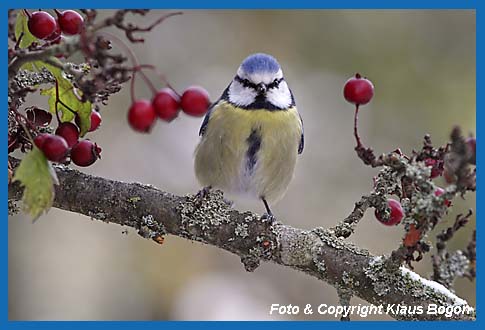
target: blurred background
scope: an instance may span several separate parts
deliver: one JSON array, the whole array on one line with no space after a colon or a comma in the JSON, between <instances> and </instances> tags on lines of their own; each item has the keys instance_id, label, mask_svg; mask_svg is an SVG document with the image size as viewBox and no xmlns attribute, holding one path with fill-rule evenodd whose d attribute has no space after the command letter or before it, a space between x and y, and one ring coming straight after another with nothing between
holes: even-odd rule
<instances>
[{"instance_id":1,"label":"blurred background","mask_svg":"<svg viewBox=\"0 0 485 330\"><path fill-rule=\"evenodd\" d=\"M358 72L372 80L375 86L375 98L360 111L360 132L365 144L373 147L378 154L400 147L406 154L421 147L423 136L428 132L437 146L445 143L453 125L461 125L465 134L475 134L475 11L404 11L391 10L369 11L334 10L278 11L187 11L183 15L171 18L145 36L146 43L131 46L140 62L156 65L179 92L193 84L204 86L215 101L233 77L241 61L252 52L266 52L275 56L282 66L305 124L305 150L298 163L295 176L284 199L272 208L279 220L289 225L307 229L332 226L349 214L355 201L372 189L372 178L378 171L363 165L354 152L353 125L353 107L344 100L341 90L346 79ZM238 258L220 249L169 236L161 246L138 236L134 230L100 222L77 214L53 209L34 223L22 214L9 217L9 318L13 320L282 320L290 317L268 315L271 304L339 304L334 288L302 273L266 262L253 273L246 273ZM159 121L149 135L138 134L129 128L126 117L131 99L126 87L122 92L111 97L109 105L102 108L103 124L90 138L103 148L102 160L81 171L116 180L147 183L176 194L194 193L200 188L193 173L193 151L199 139L198 132L202 119L182 115L170 124ZM369 210L350 240L376 254L388 253L398 245L403 233L402 227L389 228L380 224ZM465 201L456 200L441 228L452 224L456 214L475 206L475 195L469 195ZM475 305L475 284L460 278L456 284L456 293ZM474 220L457 234L449 248L463 248L467 243L475 226ZM230 196L240 210L264 211L261 203ZM165 11L154 11L143 18L133 17L133 21L145 25L157 19ZM415 267L420 275L429 276L431 269L429 255ZM151 98L149 89L139 79L135 90L138 97ZM295 319L325 320L334 318L316 314L309 316L302 314ZM38 96L27 101L46 105L46 98ZM353 298L351 304L368 304L358 298ZM109 15L110 11L100 11L100 18ZM370 316L369 320L391 318ZM444 186L445 182L440 177L436 182Z\"/></svg>"}]
</instances>

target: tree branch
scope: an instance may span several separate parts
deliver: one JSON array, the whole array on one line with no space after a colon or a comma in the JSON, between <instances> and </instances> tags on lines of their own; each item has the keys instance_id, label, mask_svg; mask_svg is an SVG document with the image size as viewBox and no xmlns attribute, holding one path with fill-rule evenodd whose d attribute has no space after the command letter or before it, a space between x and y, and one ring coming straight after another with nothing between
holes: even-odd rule
<instances>
[{"instance_id":1,"label":"tree branch","mask_svg":"<svg viewBox=\"0 0 485 330\"><path fill-rule=\"evenodd\" d=\"M178 196L159 190L152 186L135 183L126 183L88 175L64 166L54 165L59 179L53 207L86 215L98 220L136 228L140 235L162 244L165 233L219 247L240 257L247 271L255 270L261 261L269 261L301 271L328 283L340 290L345 290L375 305L384 305L385 312L388 304L396 304L389 313L393 318L409 320L474 320L475 312L468 304L440 284L425 279L403 267L386 268L385 257L377 257L349 242L335 236L334 231L321 228L304 230L277 223L272 224L252 212L240 212L227 205L220 191L214 191L204 196ZM434 315L426 313L428 306L433 304L444 307L461 305L470 308L471 312L447 317L443 314ZM21 201L23 190L18 183L9 184L9 200ZM423 306L423 314L402 313L398 306ZM16 168L21 161L8 157L12 167Z\"/></svg>"},{"instance_id":2,"label":"tree branch","mask_svg":"<svg viewBox=\"0 0 485 330\"><path fill-rule=\"evenodd\" d=\"M29 62L44 60L48 58L57 54L65 54L69 55L81 48L80 47L81 45L78 38L73 38L73 41L67 41L60 45L53 46L49 48L45 49L28 52L23 51L23 52L18 54L16 58L9 64L8 69L9 78L14 77L22 65ZM51 62L50 64L56 64Z\"/></svg>"}]
</instances>

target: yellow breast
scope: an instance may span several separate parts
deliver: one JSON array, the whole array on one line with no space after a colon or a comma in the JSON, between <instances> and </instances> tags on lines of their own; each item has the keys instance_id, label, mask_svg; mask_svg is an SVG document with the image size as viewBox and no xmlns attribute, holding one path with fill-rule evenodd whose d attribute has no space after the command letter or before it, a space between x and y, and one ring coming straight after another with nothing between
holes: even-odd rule
<instances>
[{"instance_id":1,"label":"yellow breast","mask_svg":"<svg viewBox=\"0 0 485 330\"><path fill-rule=\"evenodd\" d=\"M236 107L222 100L212 111L205 133L196 149L195 160L195 172L201 184L205 186L211 186L228 191L241 191L251 193L257 197L263 197L269 200L278 200L284 193L293 175L302 129L302 124L296 107L280 111L256 110L245 110ZM257 132L260 139L254 167L248 170L248 139L252 132Z\"/></svg>"}]
</instances>

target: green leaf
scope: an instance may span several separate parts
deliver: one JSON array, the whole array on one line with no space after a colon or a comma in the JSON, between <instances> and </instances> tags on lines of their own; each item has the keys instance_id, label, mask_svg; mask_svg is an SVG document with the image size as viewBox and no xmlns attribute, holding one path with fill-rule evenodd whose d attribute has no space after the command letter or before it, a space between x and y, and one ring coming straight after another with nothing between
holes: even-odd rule
<instances>
[{"instance_id":1,"label":"green leaf","mask_svg":"<svg viewBox=\"0 0 485 330\"><path fill-rule=\"evenodd\" d=\"M27 62L23 64L20 68L22 70L26 70L34 72L39 71L34 68L36 67L34 67L32 62Z\"/></svg>"},{"instance_id":2,"label":"green leaf","mask_svg":"<svg viewBox=\"0 0 485 330\"><path fill-rule=\"evenodd\" d=\"M24 210L33 217L34 220L38 218L42 213L47 211L52 205L54 194L53 178L51 174L53 170L43 153L35 146L32 151L27 154L20 164L15 173L13 181L20 181L21 185L24 186L23 198L22 198ZM58 180L54 178L56 182Z\"/></svg>"},{"instance_id":3,"label":"green leaf","mask_svg":"<svg viewBox=\"0 0 485 330\"><path fill-rule=\"evenodd\" d=\"M50 112L55 113L56 91L56 87L54 86L47 89L45 89L41 90L40 94L43 95L49 96L49 98L48 103ZM61 114L61 121L66 122L72 121L75 117L74 113L67 109L62 105L58 103L57 107ZM60 99L64 101L64 97L61 96L62 92L61 90L61 86L59 86L59 94ZM64 95L65 97L65 92Z\"/></svg>"},{"instance_id":4,"label":"green leaf","mask_svg":"<svg viewBox=\"0 0 485 330\"><path fill-rule=\"evenodd\" d=\"M19 10L19 12L17 16L15 28L15 36L17 40L18 40L20 36L23 32L23 35L19 45L20 48L25 48L29 46L35 41L37 40L37 38L31 34L28 28L28 18L24 11L23 10Z\"/></svg>"},{"instance_id":5,"label":"green leaf","mask_svg":"<svg viewBox=\"0 0 485 330\"><path fill-rule=\"evenodd\" d=\"M80 102L81 91L75 89L70 80L65 77L62 70L50 64L41 61L37 61L33 64L39 70L43 67L47 68L55 77L58 81L59 97L60 100L70 108L67 108L59 102L57 107L61 114L61 121L72 121L76 115L73 112L77 113L80 119L80 137L84 136L88 131L91 125L90 120L91 110L92 106L90 102ZM41 95L45 95L49 96L48 104L51 112L55 114L56 92L56 87L52 85L52 87L41 91Z\"/></svg>"}]
</instances>

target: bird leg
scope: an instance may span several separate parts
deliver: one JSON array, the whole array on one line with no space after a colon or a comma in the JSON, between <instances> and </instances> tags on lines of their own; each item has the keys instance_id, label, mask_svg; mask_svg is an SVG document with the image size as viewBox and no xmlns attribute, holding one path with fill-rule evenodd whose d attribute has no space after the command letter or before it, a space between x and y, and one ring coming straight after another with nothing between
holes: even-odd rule
<instances>
[{"instance_id":1,"label":"bird leg","mask_svg":"<svg viewBox=\"0 0 485 330\"><path fill-rule=\"evenodd\" d=\"M210 193L211 186L208 186L204 187L200 190L199 190L195 196L199 201L201 203L204 198Z\"/></svg>"},{"instance_id":2,"label":"bird leg","mask_svg":"<svg viewBox=\"0 0 485 330\"><path fill-rule=\"evenodd\" d=\"M261 217L262 220L267 220L271 223L275 222L276 220L275 216L273 215L268 203L264 197L260 199L263 201L263 202L266 209L266 213L264 213Z\"/></svg>"}]
</instances>

